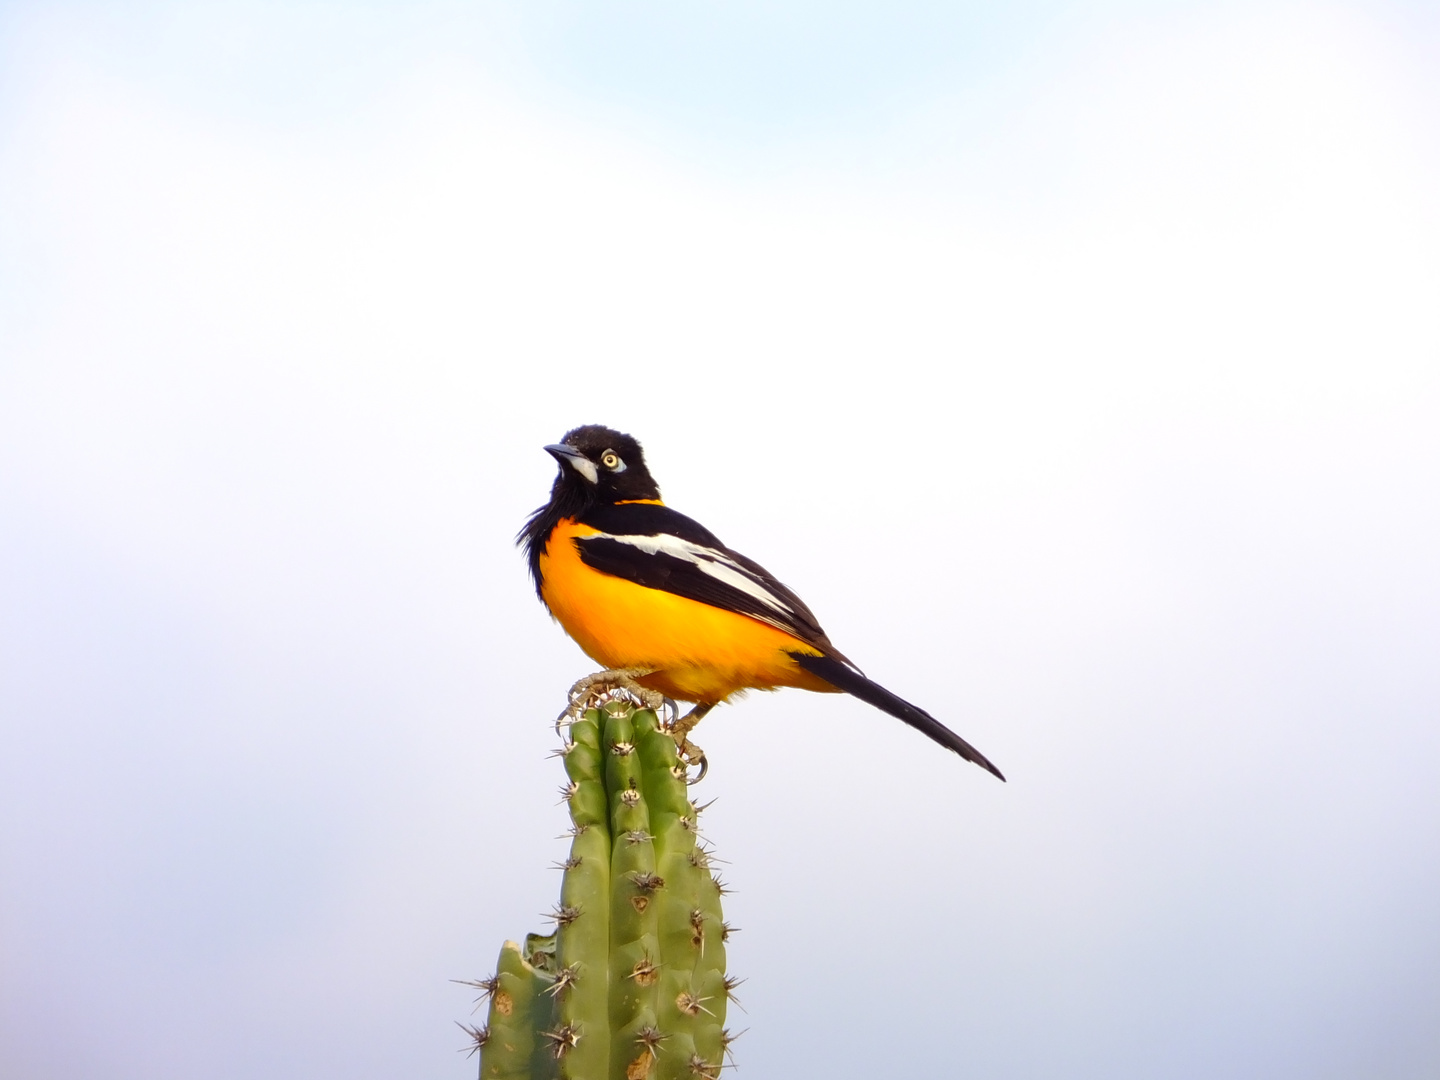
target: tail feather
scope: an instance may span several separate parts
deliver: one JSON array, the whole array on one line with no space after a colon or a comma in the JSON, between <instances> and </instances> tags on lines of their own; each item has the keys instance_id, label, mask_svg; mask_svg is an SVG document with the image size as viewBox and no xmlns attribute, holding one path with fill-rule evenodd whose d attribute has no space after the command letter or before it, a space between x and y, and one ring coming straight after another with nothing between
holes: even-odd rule
<instances>
[{"instance_id":1,"label":"tail feather","mask_svg":"<svg viewBox=\"0 0 1440 1080\"><path fill-rule=\"evenodd\" d=\"M840 661L828 656L791 652L792 656L802 668L839 689L903 721L963 758L985 769L1004 782L1005 777L987 758L967 742L925 711L905 701Z\"/></svg>"}]
</instances>

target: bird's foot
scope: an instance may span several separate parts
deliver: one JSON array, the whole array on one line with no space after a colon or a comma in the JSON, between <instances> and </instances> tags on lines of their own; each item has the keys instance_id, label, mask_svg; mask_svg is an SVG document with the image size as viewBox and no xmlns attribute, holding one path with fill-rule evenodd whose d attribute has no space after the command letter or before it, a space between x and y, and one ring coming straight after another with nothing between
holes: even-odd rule
<instances>
[{"instance_id":1,"label":"bird's foot","mask_svg":"<svg viewBox=\"0 0 1440 1080\"><path fill-rule=\"evenodd\" d=\"M704 751L688 740L688 734L714 706L702 703L695 706L683 717L676 718L668 727L668 732L675 741L678 753L687 768L698 768L699 772L693 777L686 776L687 785L697 783L704 778L708 770L708 764Z\"/></svg>"},{"instance_id":2,"label":"bird's foot","mask_svg":"<svg viewBox=\"0 0 1440 1080\"><path fill-rule=\"evenodd\" d=\"M627 697L642 707L651 709L663 715L667 700L662 694L642 685L636 680L651 673L648 669L628 668L606 670L589 675L576 682L569 690L567 707L558 717L556 723L557 731L577 721L587 709L621 697Z\"/></svg>"}]
</instances>

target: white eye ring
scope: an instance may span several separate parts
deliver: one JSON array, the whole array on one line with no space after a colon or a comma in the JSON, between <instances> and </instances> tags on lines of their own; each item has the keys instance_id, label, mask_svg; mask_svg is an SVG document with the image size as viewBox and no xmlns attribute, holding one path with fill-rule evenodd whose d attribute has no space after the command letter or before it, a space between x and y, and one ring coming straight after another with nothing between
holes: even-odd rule
<instances>
[{"instance_id":1,"label":"white eye ring","mask_svg":"<svg viewBox=\"0 0 1440 1080\"><path fill-rule=\"evenodd\" d=\"M608 469L614 472L623 472L626 467L624 463L616 453L612 450L606 450L601 457L601 464Z\"/></svg>"}]
</instances>

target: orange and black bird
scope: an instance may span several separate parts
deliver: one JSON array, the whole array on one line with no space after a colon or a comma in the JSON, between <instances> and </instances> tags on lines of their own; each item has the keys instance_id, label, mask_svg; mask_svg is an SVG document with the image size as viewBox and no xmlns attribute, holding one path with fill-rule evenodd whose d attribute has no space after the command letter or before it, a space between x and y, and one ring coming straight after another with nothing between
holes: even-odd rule
<instances>
[{"instance_id":1,"label":"orange and black bird","mask_svg":"<svg viewBox=\"0 0 1440 1080\"><path fill-rule=\"evenodd\" d=\"M561 442L544 447L560 464L549 501L532 515L516 540L525 550L538 595L565 630L589 656L610 670L580 682L575 689L623 686L696 704L675 726L676 739L693 764L704 757L684 739L693 725L717 704L746 689L800 688L817 692L846 692L896 717L1003 780L1003 775L985 756L929 714L873 682L833 646L807 605L760 565L727 547L701 524L665 506L636 439L604 426L586 425L566 433Z\"/></svg>"}]
</instances>

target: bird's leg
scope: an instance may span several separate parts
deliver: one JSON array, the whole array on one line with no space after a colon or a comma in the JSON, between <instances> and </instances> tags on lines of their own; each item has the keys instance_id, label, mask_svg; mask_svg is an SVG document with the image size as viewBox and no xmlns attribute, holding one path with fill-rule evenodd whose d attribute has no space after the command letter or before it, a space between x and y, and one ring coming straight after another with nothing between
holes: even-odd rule
<instances>
[{"instance_id":1,"label":"bird's leg","mask_svg":"<svg viewBox=\"0 0 1440 1080\"><path fill-rule=\"evenodd\" d=\"M687 766L700 768L699 774L686 782L695 783L702 779L708 770L708 763L702 750L688 740L688 734L713 707L715 703L698 703L685 716L677 718L670 726L669 733L676 742L678 753Z\"/></svg>"},{"instance_id":2,"label":"bird's leg","mask_svg":"<svg viewBox=\"0 0 1440 1080\"><path fill-rule=\"evenodd\" d=\"M633 668L606 670L589 675L576 682L568 692L568 705L556 720L557 729L578 720L585 710L615 691L623 691L644 707L652 709L658 713L663 711L666 699L659 692L639 684L636 680L651 673L649 669Z\"/></svg>"}]
</instances>

